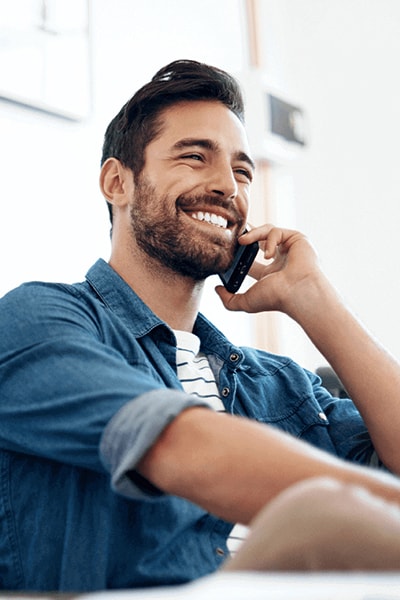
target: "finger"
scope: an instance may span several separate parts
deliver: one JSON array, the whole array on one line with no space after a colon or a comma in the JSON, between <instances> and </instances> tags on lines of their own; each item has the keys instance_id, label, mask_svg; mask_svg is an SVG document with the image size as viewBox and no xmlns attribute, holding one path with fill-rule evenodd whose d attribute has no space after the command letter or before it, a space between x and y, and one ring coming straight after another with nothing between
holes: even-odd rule
<instances>
[{"instance_id":1,"label":"finger","mask_svg":"<svg viewBox=\"0 0 400 600\"><path fill-rule=\"evenodd\" d=\"M239 311L252 312L246 300L245 294L238 293L234 294L229 292L222 286L216 286L215 290L222 302L225 308L230 311Z\"/></svg>"},{"instance_id":2,"label":"finger","mask_svg":"<svg viewBox=\"0 0 400 600\"><path fill-rule=\"evenodd\" d=\"M259 280L264 276L267 274L267 269L268 265L267 265L256 260L255 260L252 265L250 269L248 274L254 279L258 281Z\"/></svg>"},{"instance_id":3,"label":"finger","mask_svg":"<svg viewBox=\"0 0 400 600\"><path fill-rule=\"evenodd\" d=\"M269 233L274 227L272 224L263 224L265 225L255 227L250 229L245 233L242 234L239 238L239 242L245 244L249 244L255 241L262 241L266 239Z\"/></svg>"},{"instance_id":4,"label":"finger","mask_svg":"<svg viewBox=\"0 0 400 600\"><path fill-rule=\"evenodd\" d=\"M285 230L278 228L274 227L269 231L267 239L265 240L264 251L264 257L267 259L273 258L276 254L279 247L283 242L290 234L289 230Z\"/></svg>"},{"instance_id":5,"label":"finger","mask_svg":"<svg viewBox=\"0 0 400 600\"><path fill-rule=\"evenodd\" d=\"M255 228L254 228L239 237L239 243L247 245L255 241L258 241L266 259L269 259L274 257L279 246L293 235L294 231L275 227L271 224L266 224Z\"/></svg>"}]
</instances>

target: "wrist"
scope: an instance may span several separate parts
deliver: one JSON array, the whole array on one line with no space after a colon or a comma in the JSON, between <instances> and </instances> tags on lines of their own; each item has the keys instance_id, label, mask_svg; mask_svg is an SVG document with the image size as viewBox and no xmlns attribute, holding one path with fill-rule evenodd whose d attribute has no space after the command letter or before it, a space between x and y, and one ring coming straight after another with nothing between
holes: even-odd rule
<instances>
[{"instance_id":1,"label":"wrist","mask_svg":"<svg viewBox=\"0 0 400 600\"><path fill-rule=\"evenodd\" d=\"M285 300L285 312L302 327L307 330L310 324L317 322L319 318L324 319L338 306L342 304L339 295L322 271L318 270L304 278L291 290L291 294Z\"/></svg>"}]
</instances>

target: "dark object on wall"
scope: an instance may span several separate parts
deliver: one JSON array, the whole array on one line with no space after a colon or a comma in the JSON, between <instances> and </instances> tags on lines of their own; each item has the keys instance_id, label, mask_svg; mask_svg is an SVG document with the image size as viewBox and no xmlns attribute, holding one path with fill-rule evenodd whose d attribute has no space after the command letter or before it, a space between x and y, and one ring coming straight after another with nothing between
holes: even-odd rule
<instances>
[{"instance_id":1,"label":"dark object on wall","mask_svg":"<svg viewBox=\"0 0 400 600\"><path fill-rule=\"evenodd\" d=\"M271 132L281 137L290 142L294 142L300 145L305 145L304 132L304 118L303 111L298 107L288 103L273 95L269 94L268 97L269 98L271 122Z\"/></svg>"}]
</instances>

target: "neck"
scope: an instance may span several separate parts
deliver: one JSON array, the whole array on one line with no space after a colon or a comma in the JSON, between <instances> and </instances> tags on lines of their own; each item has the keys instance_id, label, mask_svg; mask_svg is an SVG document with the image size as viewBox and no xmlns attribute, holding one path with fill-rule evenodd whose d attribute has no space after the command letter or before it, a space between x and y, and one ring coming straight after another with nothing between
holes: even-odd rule
<instances>
[{"instance_id":1,"label":"neck","mask_svg":"<svg viewBox=\"0 0 400 600\"><path fill-rule=\"evenodd\" d=\"M191 332L198 313L201 297L204 282L197 282L176 273L164 267L157 261L145 255L136 247L130 249L129 255L125 252L120 252L117 248L113 247L109 263L111 267L115 270L155 314L172 328Z\"/></svg>"}]
</instances>

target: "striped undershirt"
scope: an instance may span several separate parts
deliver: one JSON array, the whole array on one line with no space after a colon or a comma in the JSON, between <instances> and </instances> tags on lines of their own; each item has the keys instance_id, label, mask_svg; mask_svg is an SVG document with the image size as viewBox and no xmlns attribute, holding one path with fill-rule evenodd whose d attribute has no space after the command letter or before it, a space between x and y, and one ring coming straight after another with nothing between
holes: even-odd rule
<instances>
[{"instance_id":1,"label":"striped undershirt","mask_svg":"<svg viewBox=\"0 0 400 600\"><path fill-rule=\"evenodd\" d=\"M185 331L173 330L177 341L176 357L177 371L178 377L184 389L187 393L195 395L209 404L211 408L218 412L226 412L225 408L222 402L213 372L211 368L207 357L204 353L200 352L200 339L194 334ZM248 528L237 523L232 530L227 542L228 549L232 555L234 554L246 537L248 532Z\"/></svg>"}]
</instances>

